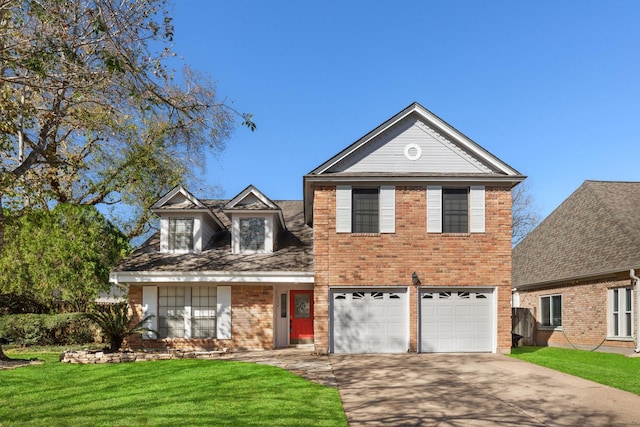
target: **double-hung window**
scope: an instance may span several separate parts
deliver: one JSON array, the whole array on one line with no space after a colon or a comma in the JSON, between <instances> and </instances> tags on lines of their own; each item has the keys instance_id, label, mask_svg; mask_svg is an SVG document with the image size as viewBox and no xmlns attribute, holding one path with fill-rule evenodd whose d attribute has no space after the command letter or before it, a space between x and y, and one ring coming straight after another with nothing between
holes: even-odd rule
<instances>
[{"instance_id":1,"label":"double-hung window","mask_svg":"<svg viewBox=\"0 0 640 427\"><path fill-rule=\"evenodd\" d=\"M554 328L562 326L562 295L552 295L550 296L545 296L541 297L541 311L540 309L541 317L540 321L542 327Z\"/></svg>"},{"instance_id":2,"label":"double-hung window","mask_svg":"<svg viewBox=\"0 0 640 427\"><path fill-rule=\"evenodd\" d=\"M169 236L168 247L170 251L191 251L194 249L193 228L194 222L193 218L169 218Z\"/></svg>"},{"instance_id":3,"label":"double-hung window","mask_svg":"<svg viewBox=\"0 0 640 427\"><path fill-rule=\"evenodd\" d=\"M357 187L338 185L336 189L336 233L395 233L395 186L387 185L381 185L377 187Z\"/></svg>"},{"instance_id":4,"label":"double-hung window","mask_svg":"<svg viewBox=\"0 0 640 427\"><path fill-rule=\"evenodd\" d=\"M427 188L427 233L456 233L460 234L477 233L485 233L485 186L472 186L464 188L454 188L430 185Z\"/></svg>"},{"instance_id":5,"label":"double-hung window","mask_svg":"<svg viewBox=\"0 0 640 427\"><path fill-rule=\"evenodd\" d=\"M352 191L352 232L357 233L378 233L379 229L379 192L378 188L354 188Z\"/></svg>"},{"instance_id":6,"label":"double-hung window","mask_svg":"<svg viewBox=\"0 0 640 427\"><path fill-rule=\"evenodd\" d=\"M632 337L633 332L632 323L632 288L628 287L629 288L620 288L610 289L609 293L610 297L609 324L609 335L612 337L628 338Z\"/></svg>"},{"instance_id":7,"label":"double-hung window","mask_svg":"<svg viewBox=\"0 0 640 427\"><path fill-rule=\"evenodd\" d=\"M265 217L244 217L239 219L239 244L241 252L261 251L265 250Z\"/></svg>"},{"instance_id":8,"label":"double-hung window","mask_svg":"<svg viewBox=\"0 0 640 427\"><path fill-rule=\"evenodd\" d=\"M216 338L217 287L197 287L163 286L158 288L158 330L160 338Z\"/></svg>"},{"instance_id":9,"label":"double-hung window","mask_svg":"<svg viewBox=\"0 0 640 427\"><path fill-rule=\"evenodd\" d=\"M444 233L467 233L469 229L469 202L468 197L469 193L468 189L458 189L444 188L442 191L442 225Z\"/></svg>"}]
</instances>

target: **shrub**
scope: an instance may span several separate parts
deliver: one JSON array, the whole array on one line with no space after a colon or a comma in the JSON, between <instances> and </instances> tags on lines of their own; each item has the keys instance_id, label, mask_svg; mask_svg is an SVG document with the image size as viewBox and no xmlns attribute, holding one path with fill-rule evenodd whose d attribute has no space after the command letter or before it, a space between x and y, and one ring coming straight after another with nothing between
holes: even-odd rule
<instances>
[{"instance_id":1,"label":"shrub","mask_svg":"<svg viewBox=\"0 0 640 427\"><path fill-rule=\"evenodd\" d=\"M63 313L61 314L21 314L0 316L0 336L3 342L22 346L43 345L60 345L81 344L93 342L92 324L84 317L84 313Z\"/></svg>"},{"instance_id":2,"label":"shrub","mask_svg":"<svg viewBox=\"0 0 640 427\"><path fill-rule=\"evenodd\" d=\"M106 306L99 306L94 311L84 314L85 317L96 324L101 330L103 335L110 345L109 351L117 353L125 339L129 336L146 332L151 332L157 335L157 331L147 327L145 325L154 315L148 315L138 322L134 324L134 314L129 312L129 307L127 303L119 303Z\"/></svg>"}]
</instances>

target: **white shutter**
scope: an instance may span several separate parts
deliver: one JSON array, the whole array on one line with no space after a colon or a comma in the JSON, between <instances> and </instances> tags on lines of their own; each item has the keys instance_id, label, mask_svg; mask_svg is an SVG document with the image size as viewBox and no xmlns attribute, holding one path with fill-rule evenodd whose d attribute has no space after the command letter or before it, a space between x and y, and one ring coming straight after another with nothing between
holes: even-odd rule
<instances>
[{"instance_id":1,"label":"white shutter","mask_svg":"<svg viewBox=\"0 0 640 427\"><path fill-rule=\"evenodd\" d=\"M470 191L470 233L485 233L485 186L471 186Z\"/></svg>"},{"instance_id":2,"label":"white shutter","mask_svg":"<svg viewBox=\"0 0 640 427\"><path fill-rule=\"evenodd\" d=\"M217 326L216 337L219 339L231 339L232 334L231 323L231 286L217 286L217 295L216 328Z\"/></svg>"},{"instance_id":3,"label":"white shutter","mask_svg":"<svg viewBox=\"0 0 640 427\"><path fill-rule=\"evenodd\" d=\"M154 316L143 326L156 330L158 329L158 290L156 286L144 286L142 289L142 313L143 317L149 315ZM153 339L157 338L155 333L148 332L143 333L143 339Z\"/></svg>"},{"instance_id":4,"label":"white shutter","mask_svg":"<svg viewBox=\"0 0 640 427\"><path fill-rule=\"evenodd\" d=\"M427 232L434 233L442 233L442 186L427 186Z\"/></svg>"},{"instance_id":5,"label":"white shutter","mask_svg":"<svg viewBox=\"0 0 640 427\"><path fill-rule=\"evenodd\" d=\"M381 186L380 189L379 207L380 215L380 233L395 233L395 186Z\"/></svg>"},{"instance_id":6,"label":"white shutter","mask_svg":"<svg viewBox=\"0 0 640 427\"><path fill-rule=\"evenodd\" d=\"M350 233L352 221L351 218L352 203L351 192L351 186L336 186L336 233Z\"/></svg>"}]
</instances>

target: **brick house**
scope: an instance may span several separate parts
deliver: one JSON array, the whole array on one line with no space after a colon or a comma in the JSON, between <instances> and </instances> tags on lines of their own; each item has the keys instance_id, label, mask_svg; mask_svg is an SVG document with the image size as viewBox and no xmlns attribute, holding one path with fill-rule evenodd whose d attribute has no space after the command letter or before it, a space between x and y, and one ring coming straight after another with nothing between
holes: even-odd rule
<instances>
[{"instance_id":1,"label":"brick house","mask_svg":"<svg viewBox=\"0 0 640 427\"><path fill-rule=\"evenodd\" d=\"M151 208L160 218L161 230L112 272L112 281L128 285L130 302L137 313L155 314L153 326L161 336L146 336L130 343L133 347L214 348L246 349L283 347L312 342L319 353L453 352L508 352L511 345L511 189L525 177L415 102L303 177L304 201L273 201L251 185L231 200L200 200L180 186L172 190Z\"/></svg>"},{"instance_id":2,"label":"brick house","mask_svg":"<svg viewBox=\"0 0 640 427\"><path fill-rule=\"evenodd\" d=\"M531 335L525 338L529 344L574 347L585 349L599 348L612 351L635 350L639 320L635 308L637 285L636 269L640 275L640 209L640 182L618 182L586 181L513 249L513 276L514 306L526 309L535 322Z\"/></svg>"}]
</instances>

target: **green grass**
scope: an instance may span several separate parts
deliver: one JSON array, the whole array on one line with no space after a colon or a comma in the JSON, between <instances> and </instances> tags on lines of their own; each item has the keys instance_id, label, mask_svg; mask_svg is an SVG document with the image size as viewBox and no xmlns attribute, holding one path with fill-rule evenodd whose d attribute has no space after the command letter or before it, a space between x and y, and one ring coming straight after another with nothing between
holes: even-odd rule
<instances>
[{"instance_id":1,"label":"green grass","mask_svg":"<svg viewBox=\"0 0 640 427\"><path fill-rule=\"evenodd\" d=\"M346 420L338 391L306 380L280 368L241 362L208 360L177 360L95 365L79 365L63 364L58 361L60 352L20 353L6 351L12 357L42 359L44 364L0 371L0 426L227 426L347 426Z\"/></svg>"},{"instance_id":2,"label":"green grass","mask_svg":"<svg viewBox=\"0 0 640 427\"><path fill-rule=\"evenodd\" d=\"M519 347L512 350L511 356L522 360L606 385L640 395L640 358L629 358L620 354L616 354L549 347Z\"/></svg>"}]
</instances>

